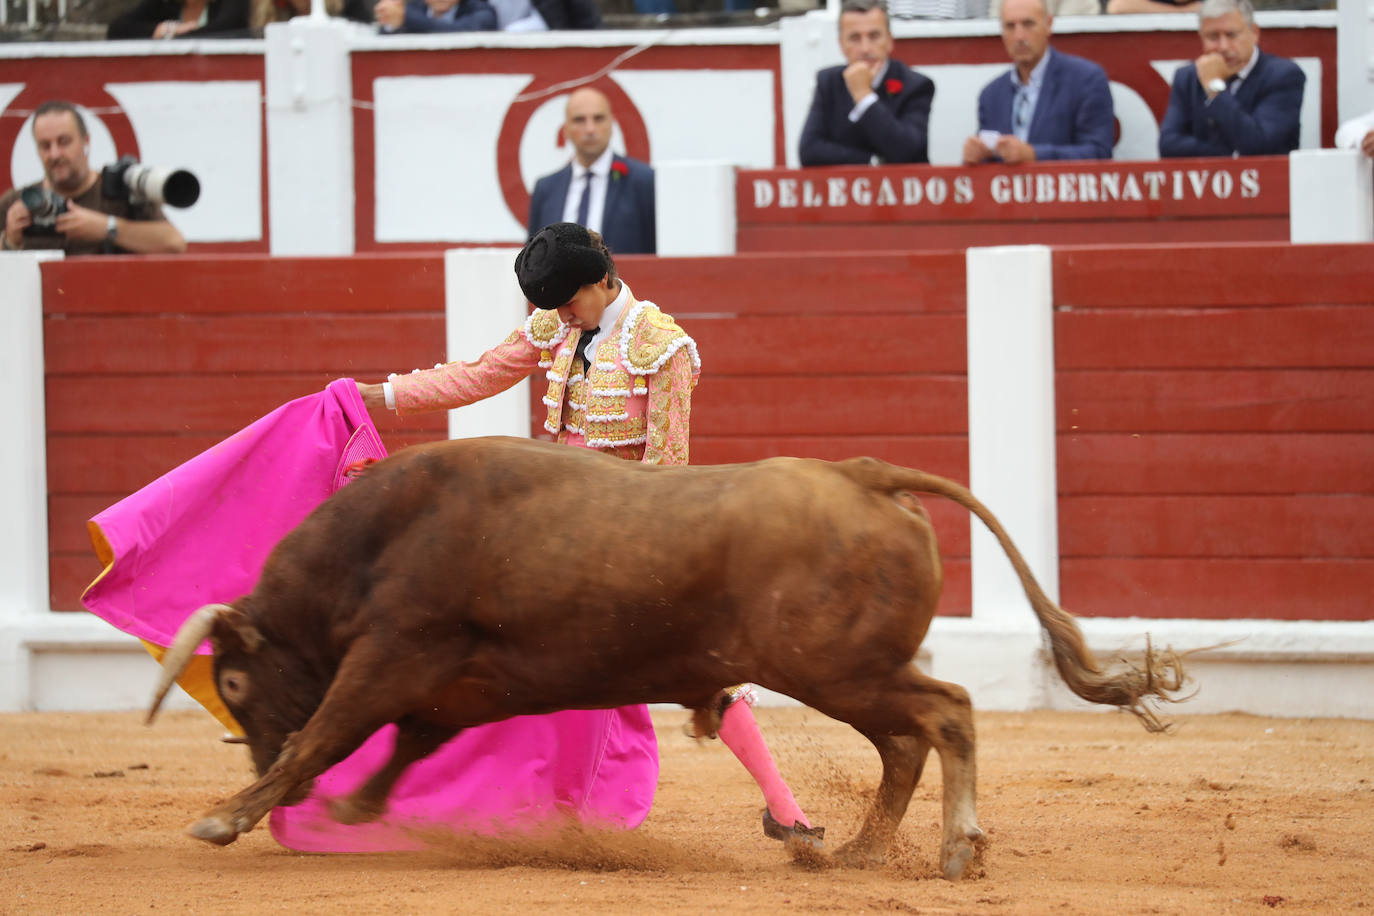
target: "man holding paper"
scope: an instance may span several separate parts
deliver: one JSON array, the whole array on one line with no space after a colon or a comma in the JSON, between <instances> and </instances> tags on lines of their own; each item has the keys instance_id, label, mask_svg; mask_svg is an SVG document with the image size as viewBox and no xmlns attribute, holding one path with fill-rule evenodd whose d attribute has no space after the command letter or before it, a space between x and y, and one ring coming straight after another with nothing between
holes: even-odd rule
<instances>
[{"instance_id":1,"label":"man holding paper","mask_svg":"<svg viewBox=\"0 0 1374 916\"><path fill-rule=\"evenodd\" d=\"M1114 110L1106 74L1096 63L1050 49L1052 19L1043 0L1005 0L1000 11L1003 42L1014 66L1008 73L993 80L979 95L979 132L965 141L962 158L966 166L996 160L1009 164L1048 160L1111 159L1115 130Z\"/></svg>"}]
</instances>

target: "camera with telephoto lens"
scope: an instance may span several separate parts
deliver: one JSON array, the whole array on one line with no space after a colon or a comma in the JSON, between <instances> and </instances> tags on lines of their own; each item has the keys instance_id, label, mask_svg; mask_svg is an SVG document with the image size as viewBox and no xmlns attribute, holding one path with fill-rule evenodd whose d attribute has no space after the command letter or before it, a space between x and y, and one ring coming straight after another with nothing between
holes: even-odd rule
<instances>
[{"instance_id":1,"label":"camera with telephoto lens","mask_svg":"<svg viewBox=\"0 0 1374 916\"><path fill-rule=\"evenodd\" d=\"M140 164L132 155L125 155L114 163L103 168L101 175L103 197L107 199L124 200L134 204L148 203L165 204L180 208L192 206L199 197L200 185L195 175L185 169L169 169Z\"/></svg>"},{"instance_id":2,"label":"camera with telephoto lens","mask_svg":"<svg viewBox=\"0 0 1374 916\"><path fill-rule=\"evenodd\" d=\"M67 212L69 204L65 198L51 190L40 186L35 186L22 189L20 199L31 215L31 224L23 229L23 235L49 235L55 232L55 225L57 217Z\"/></svg>"}]
</instances>

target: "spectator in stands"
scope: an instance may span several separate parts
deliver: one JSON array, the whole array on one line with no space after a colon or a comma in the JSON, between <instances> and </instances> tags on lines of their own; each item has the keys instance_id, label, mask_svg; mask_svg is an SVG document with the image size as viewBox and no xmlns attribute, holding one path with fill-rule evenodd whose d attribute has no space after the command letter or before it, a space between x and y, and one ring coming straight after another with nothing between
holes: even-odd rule
<instances>
[{"instance_id":1,"label":"spectator in stands","mask_svg":"<svg viewBox=\"0 0 1374 916\"><path fill-rule=\"evenodd\" d=\"M1300 112L1306 75L1290 60L1261 52L1258 47L1259 32L1250 0L1203 0L1199 13L1203 54L1194 62L1179 68L1174 78L1169 104L1161 128L1159 144L1160 157L1183 157L1285 154L1297 148L1300 140Z\"/></svg>"},{"instance_id":2,"label":"spectator in stands","mask_svg":"<svg viewBox=\"0 0 1374 916\"><path fill-rule=\"evenodd\" d=\"M1098 15L1103 11L1099 0L1047 0L1046 5L1051 17L1069 16ZM989 14L993 19L1001 19L1002 0L991 0Z\"/></svg>"},{"instance_id":3,"label":"spectator in stands","mask_svg":"<svg viewBox=\"0 0 1374 916\"><path fill-rule=\"evenodd\" d=\"M565 142L573 148L572 160L563 169L538 179L532 192L528 228L530 239L546 226L560 222L574 222L601 234L614 254L656 253L655 198L654 172L650 166L635 159L613 154L610 144L614 122L608 97L596 89L585 87L574 91L568 98L562 132Z\"/></svg>"},{"instance_id":4,"label":"spectator in stands","mask_svg":"<svg viewBox=\"0 0 1374 916\"><path fill-rule=\"evenodd\" d=\"M497 29L497 15L488 0L378 0L373 9L375 19L384 34L478 31Z\"/></svg>"},{"instance_id":5,"label":"spectator in stands","mask_svg":"<svg viewBox=\"0 0 1374 916\"><path fill-rule=\"evenodd\" d=\"M499 29L506 31L582 30L600 29L603 24L595 0L490 0L496 12Z\"/></svg>"},{"instance_id":6,"label":"spectator in stands","mask_svg":"<svg viewBox=\"0 0 1374 916\"><path fill-rule=\"evenodd\" d=\"M1109 14L1116 14L1185 13L1198 11L1202 0L1155 0L1108 0L1105 11Z\"/></svg>"},{"instance_id":7,"label":"spectator in stands","mask_svg":"<svg viewBox=\"0 0 1374 916\"><path fill-rule=\"evenodd\" d=\"M159 39L244 36L249 24L249 0L140 0L134 7L111 21L107 29L107 39Z\"/></svg>"},{"instance_id":8,"label":"spectator in stands","mask_svg":"<svg viewBox=\"0 0 1374 916\"><path fill-rule=\"evenodd\" d=\"M839 42L847 64L823 69L818 73L814 97L799 143L799 158L802 166L927 162L929 112L935 89L933 82L890 57L893 45L887 10L882 0L844 0L839 18Z\"/></svg>"},{"instance_id":9,"label":"spectator in stands","mask_svg":"<svg viewBox=\"0 0 1374 916\"><path fill-rule=\"evenodd\" d=\"M1044 0L1004 0L1000 17L1003 43L1014 65L1006 75L997 77L981 92L978 103L979 133L965 140L962 160L968 166L997 159L1008 164L1049 160L1111 159L1115 128L1114 108L1105 71L1096 63L1050 49L1052 18Z\"/></svg>"},{"instance_id":10,"label":"spectator in stands","mask_svg":"<svg viewBox=\"0 0 1374 916\"><path fill-rule=\"evenodd\" d=\"M179 231L164 217L158 204L131 204L128 200L105 197L100 173L89 168L89 138L83 118L72 103L54 100L42 103L35 111L32 130L45 176L42 181L0 195L0 212L5 220L0 246L7 250L61 249L69 255L108 253L172 253L184 251L187 244ZM40 204L31 211L29 203Z\"/></svg>"},{"instance_id":11,"label":"spectator in stands","mask_svg":"<svg viewBox=\"0 0 1374 916\"><path fill-rule=\"evenodd\" d=\"M888 0L887 7L890 17L894 19L937 19L942 20L984 18L989 15L989 0Z\"/></svg>"},{"instance_id":12,"label":"spectator in stands","mask_svg":"<svg viewBox=\"0 0 1374 916\"><path fill-rule=\"evenodd\" d=\"M297 16L308 16L311 11L311 0L251 0L250 28L259 32L268 23L286 21ZM345 18L357 22L371 24L373 20L372 6L370 0L325 0L325 9L328 16Z\"/></svg>"},{"instance_id":13,"label":"spectator in stands","mask_svg":"<svg viewBox=\"0 0 1374 916\"><path fill-rule=\"evenodd\" d=\"M1359 149L1368 157L1374 158L1374 110L1364 115L1351 119L1342 124L1335 134L1335 147L1345 149Z\"/></svg>"}]
</instances>

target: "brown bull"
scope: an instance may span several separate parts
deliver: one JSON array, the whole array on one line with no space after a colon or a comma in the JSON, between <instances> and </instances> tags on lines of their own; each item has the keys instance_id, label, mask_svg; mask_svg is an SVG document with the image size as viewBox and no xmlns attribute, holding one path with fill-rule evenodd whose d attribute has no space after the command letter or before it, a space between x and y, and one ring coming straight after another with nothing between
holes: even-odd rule
<instances>
[{"instance_id":1,"label":"brown bull","mask_svg":"<svg viewBox=\"0 0 1374 916\"><path fill-rule=\"evenodd\" d=\"M229 844L277 805L300 798L313 780L389 722L400 726L394 756L371 780L332 809L339 820L358 821L379 816L399 773L462 729L519 715L669 701L701 711L723 686L755 681L853 726L876 746L883 762L881 786L863 828L837 855L853 863L882 860L932 749L939 754L944 778L942 868L948 879L961 876L982 836L975 817L975 741L968 693L919 671L912 661L934 615L943 580L935 535L915 492L944 495L976 514L997 537L1018 573L1066 684L1085 700L1128 708L1154 730L1160 725L1146 704L1179 689L1183 669L1176 654L1147 655L1142 666L1105 674L1086 647L1074 619L1045 596L999 523L966 489L947 479L865 458L836 462L783 458L742 465L650 468L587 450L497 437L417 446L377 464L318 508L273 550L252 595L195 612L176 637L148 720L200 641L213 641L217 690L246 733L260 779L194 823L190 833L215 844Z\"/></svg>"}]
</instances>

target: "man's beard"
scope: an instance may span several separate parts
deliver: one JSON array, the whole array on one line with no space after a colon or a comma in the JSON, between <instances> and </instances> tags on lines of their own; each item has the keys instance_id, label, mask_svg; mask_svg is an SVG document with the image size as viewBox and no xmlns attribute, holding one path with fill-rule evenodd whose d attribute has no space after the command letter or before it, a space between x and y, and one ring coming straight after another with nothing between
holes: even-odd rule
<instances>
[{"instance_id":1,"label":"man's beard","mask_svg":"<svg viewBox=\"0 0 1374 916\"><path fill-rule=\"evenodd\" d=\"M65 195L69 196L81 190L89 174L85 172L80 173L73 167L67 164L66 169L68 176L67 180L61 182L49 171L48 180L53 189Z\"/></svg>"}]
</instances>

